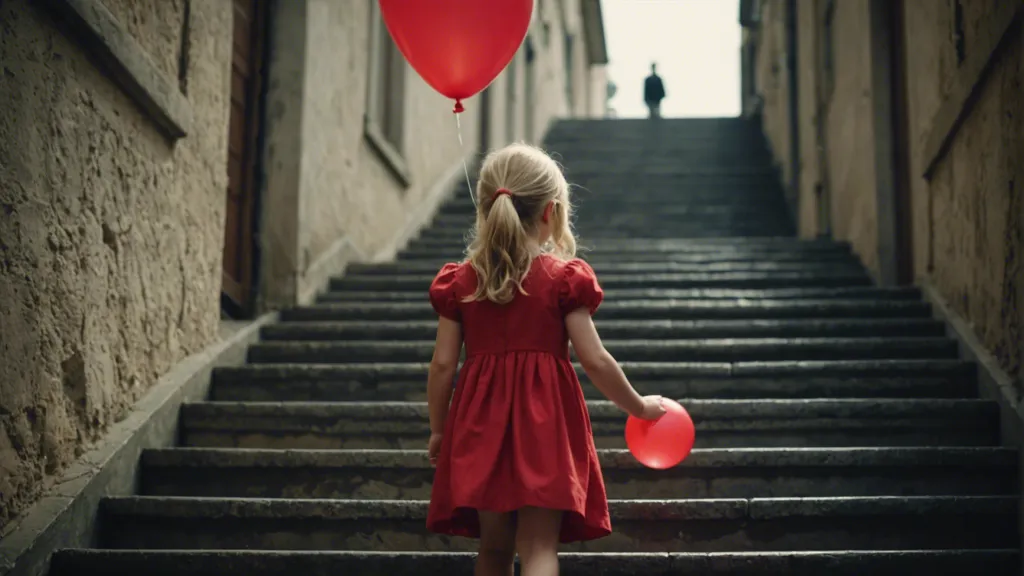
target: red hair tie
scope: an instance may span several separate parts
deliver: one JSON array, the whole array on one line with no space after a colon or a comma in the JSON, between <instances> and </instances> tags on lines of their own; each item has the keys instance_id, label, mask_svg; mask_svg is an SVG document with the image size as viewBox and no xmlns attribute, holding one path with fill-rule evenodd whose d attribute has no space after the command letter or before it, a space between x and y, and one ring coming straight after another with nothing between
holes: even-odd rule
<instances>
[{"instance_id":1,"label":"red hair tie","mask_svg":"<svg viewBox=\"0 0 1024 576\"><path fill-rule=\"evenodd\" d=\"M494 198L495 200L499 197L503 195L507 195L511 198L513 196L510 190L502 187L497 189L494 194Z\"/></svg>"}]
</instances>

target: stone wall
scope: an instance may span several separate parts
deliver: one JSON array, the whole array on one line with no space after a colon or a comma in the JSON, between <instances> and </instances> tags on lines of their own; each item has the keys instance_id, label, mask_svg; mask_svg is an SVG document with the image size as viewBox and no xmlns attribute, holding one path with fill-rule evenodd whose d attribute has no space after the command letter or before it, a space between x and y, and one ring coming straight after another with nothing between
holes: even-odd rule
<instances>
[{"instance_id":1,"label":"stone wall","mask_svg":"<svg viewBox=\"0 0 1024 576\"><path fill-rule=\"evenodd\" d=\"M870 74L871 58L869 36L869 0L841 0L835 3L835 9L832 41L833 65L831 94L826 98L827 113L824 118L828 177L828 197L832 234L838 239L849 241L860 258L870 270L877 272L878 258L878 241L873 147L872 108L872 91Z\"/></svg>"},{"instance_id":2,"label":"stone wall","mask_svg":"<svg viewBox=\"0 0 1024 576\"><path fill-rule=\"evenodd\" d=\"M961 0L964 58L959 63L951 33L954 26L953 5L926 0L905 0L903 39L907 46L907 114L910 166L909 217L915 278L930 282L965 317L1008 372L1020 379L1024 344L1024 206L1019 193L1024 177L1024 113L1024 40L1018 29L991 62L990 72L982 77L960 125L954 129L947 149L935 158L933 172L924 176L935 141L950 128L950 118L963 110L963 93L987 59L999 22L1010 22L1000 4L984 0ZM834 237L850 241L868 268L877 273L879 242L875 178L869 11L869 0L836 0L832 35L833 89L828 91L824 63L828 39L824 24L825 0L799 3L798 78L800 82L801 193L800 230L805 237L818 232L816 186L827 190L829 221ZM765 100L763 127L782 168L788 168L788 131L784 69L785 29L781 23L785 0L762 0L763 20L759 29L757 89ZM812 77L813 91L802 81ZM824 149L821 159L815 155L819 145ZM817 101L804 96L817 93Z\"/></svg>"},{"instance_id":3,"label":"stone wall","mask_svg":"<svg viewBox=\"0 0 1024 576\"><path fill-rule=\"evenodd\" d=\"M34 0L7 0L0 4L0 56L4 75L0 83L0 347L0 526L5 524L43 491L49 481L112 423L122 417L155 380L179 359L206 346L217 336L223 232L230 51L231 9L230 2L194 1L186 23L182 0L107 0L110 9L174 85L184 76L193 116L192 132L185 138L171 143L123 91L112 83ZM189 56L179 71L181 33L188 28Z\"/></svg>"},{"instance_id":4,"label":"stone wall","mask_svg":"<svg viewBox=\"0 0 1024 576\"><path fill-rule=\"evenodd\" d=\"M1020 196L1024 181L1024 48L1024 35L1017 31L992 62L991 72L983 79L972 107L951 141L948 151L941 155L930 179L923 178L922 156L943 101L949 97L954 79L970 63L969 58L986 44L982 31L994 15L995 4L982 0L963 0L965 62L958 67L949 34L949 13L935 10L926 0L907 0L906 34L910 45L933 48L908 50L911 154L913 175L911 199L914 229L915 272L928 278L957 312L970 321L979 337L1018 382L1024 374L1021 363L1024 358L1024 202Z\"/></svg>"},{"instance_id":5,"label":"stone wall","mask_svg":"<svg viewBox=\"0 0 1024 576\"><path fill-rule=\"evenodd\" d=\"M228 0L102 0L105 11L132 40L169 90L181 90L193 117L186 136L175 141L109 74L39 0L6 0L0 4L0 57L4 73L0 86L0 311L0 527L40 496L49 482L115 422L125 417L139 398L178 360L211 344L218 336L224 233L233 12ZM460 144L451 102L434 92L409 66L404 69L404 119L398 161L376 147L366 128L374 0L289 0L271 3L259 199L259 308L265 310L307 302L350 262L387 259L434 214L436 207L451 193L466 193L461 163L481 148L482 97L466 100ZM526 138L526 119L533 118L533 141L539 141L554 117L586 114L589 74L583 39L578 39L572 72L565 70L563 20L580 36L579 3L544 0L530 32L536 51L532 114L526 114L524 50L519 55L515 129L505 132L505 73L490 87L490 148ZM577 111L566 105L564 81L570 72L577 80Z\"/></svg>"}]
</instances>

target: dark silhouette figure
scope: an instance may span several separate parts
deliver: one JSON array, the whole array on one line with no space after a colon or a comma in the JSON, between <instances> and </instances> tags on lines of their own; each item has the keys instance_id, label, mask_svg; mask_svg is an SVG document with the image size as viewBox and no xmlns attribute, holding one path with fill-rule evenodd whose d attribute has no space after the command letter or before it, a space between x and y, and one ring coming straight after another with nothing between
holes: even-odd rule
<instances>
[{"instance_id":1,"label":"dark silhouette figure","mask_svg":"<svg viewBox=\"0 0 1024 576\"><path fill-rule=\"evenodd\" d=\"M663 83L661 79L656 72L656 63L651 63L651 74L645 79L644 88L644 100L649 109L651 118L656 118L660 117L660 102L664 99L666 95Z\"/></svg>"}]
</instances>

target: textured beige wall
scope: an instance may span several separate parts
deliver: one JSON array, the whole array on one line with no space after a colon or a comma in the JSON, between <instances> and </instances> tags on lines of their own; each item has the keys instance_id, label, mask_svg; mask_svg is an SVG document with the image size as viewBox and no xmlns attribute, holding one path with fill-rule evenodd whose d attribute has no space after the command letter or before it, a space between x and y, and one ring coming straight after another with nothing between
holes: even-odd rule
<instances>
[{"instance_id":1,"label":"textured beige wall","mask_svg":"<svg viewBox=\"0 0 1024 576\"><path fill-rule=\"evenodd\" d=\"M0 90L0 291L0 483L0 526L40 495L47 482L126 411L176 361L213 341L218 323L223 233L231 19L230 2L194 1L190 25L191 59L188 69L188 98L194 113L193 134L171 146L119 88L109 81L31 0L7 0L0 5L0 59L4 67ZM120 0L110 6L168 76L177 78L177 48L182 26L181 2Z\"/></svg>"},{"instance_id":2,"label":"textured beige wall","mask_svg":"<svg viewBox=\"0 0 1024 576\"><path fill-rule=\"evenodd\" d=\"M844 0L835 3L833 43L834 87L830 95L823 93L822 111L816 109L815 78L818 68L817 50L821 50L813 27L819 19L817 3L809 1L798 5L797 71L800 141L800 200L798 210L799 232L804 237L818 234L818 206L814 190L819 182L827 182L833 237L851 242L855 251L871 270L877 267L877 230L873 172L869 43L868 0ZM786 60L785 0L764 0L758 51L757 89L764 99L763 128L781 172L784 186L790 180L789 93ZM818 155L816 122L822 122L826 143L824 174Z\"/></svg>"},{"instance_id":3,"label":"textured beige wall","mask_svg":"<svg viewBox=\"0 0 1024 576\"><path fill-rule=\"evenodd\" d=\"M477 151L480 145L481 97L466 100L460 145L451 102L433 91L409 66L406 70L403 157L411 178L408 188L399 181L364 135L370 60L372 0L297 0L277 8L268 111L264 206L272 207L264 217L264 303L274 307L308 299L330 274L340 273L347 261L389 257L419 218L437 207L437 184L462 158ZM538 5L538 15L530 32L535 46L534 107L527 115L525 50L518 52L515 67L504 72L489 87L490 148L527 137L526 124L532 115L534 139L541 139L551 119L570 113L565 101L565 78L571 73L576 80L576 112L586 115L589 75L577 1L565 3L547 2ZM563 24L577 37L572 71L565 70ZM516 74L512 132L507 131L507 86L511 69ZM547 44L542 26L548 22Z\"/></svg>"},{"instance_id":4,"label":"textured beige wall","mask_svg":"<svg viewBox=\"0 0 1024 576\"><path fill-rule=\"evenodd\" d=\"M910 197L914 271L917 277L931 281L959 314L964 316L1007 371L1020 380L1024 345L1024 210L1020 189L1024 180L1024 114L1024 38L1020 33L995 63L975 103L929 181L924 178L921 155L931 133L933 122L959 70L950 36L952 11L932 0L905 0L905 42L908 48L906 65L911 172ZM836 2L834 42L835 85L825 118L827 180L830 185L831 221L835 237L850 240L863 261L873 270L877 264L877 204L874 178L868 11L868 0L843 0ZM765 99L764 128L778 159L786 168L788 149L785 106L784 27L780 26L782 0L765 0L758 59L759 90ZM804 97L808 89L802 80L817 70L813 57L800 50L802 181L801 232L806 235L812 229L808 201L817 160L809 156L808 135L814 127L813 101ZM988 0L965 0L963 4L966 52L978 49L985 23L995 5ZM822 24L800 16L800 42L810 35L806 27ZM771 74L776 61L781 73Z\"/></svg>"},{"instance_id":5,"label":"textured beige wall","mask_svg":"<svg viewBox=\"0 0 1024 576\"><path fill-rule=\"evenodd\" d=\"M28 0L7 0L0 4L0 53L5 75L0 83L0 285L0 461L0 527L39 496L48 481L112 423L123 417L153 382L181 358L210 344L217 336L223 241L232 26L230 1L191 0L186 93L194 114L192 135L170 144L147 116ZM403 187L365 137L371 0L290 0L274 4L263 151L261 289L265 305L290 304L309 297L330 274L340 272L349 260L385 258L451 189L438 186L464 156L477 152L480 129L480 98L466 100L460 147L450 101L436 94L409 68L406 76L403 156L412 181ZM177 86L185 0L104 0L125 29L137 39L159 70ZM551 38L545 45L536 21L535 136L540 139L552 118L566 114L561 8L550 0L543 3ZM517 134L504 134L503 78L492 87L492 146L525 136L525 61L520 53Z\"/></svg>"},{"instance_id":6,"label":"textured beige wall","mask_svg":"<svg viewBox=\"0 0 1024 576\"><path fill-rule=\"evenodd\" d=\"M818 129L820 101L818 94L818 78L817 61L820 51L815 25L818 17L816 3L812 1L801 5L797 12L798 24L797 53L799 119L800 167L800 184L797 223L797 229L801 237L813 237L821 232L819 224L819 203L815 192L822 181L821 168L818 155Z\"/></svg>"},{"instance_id":7,"label":"textured beige wall","mask_svg":"<svg viewBox=\"0 0 1024 576\"><path fill-rule=\"evenodd\" d=\"M756 60L756 89L763 99L762 121L763 129L777 166L784 186L790 181L790 138L788 126L788 113L789 84L785 61L785 2L781 0L764 0L762 8L762 21Z\"/></svg>"},{"instance_id":8,"label":"textured beige wall","mask_svg":"<svg viewBox=\"0 0 1024 576\"><path fill-rule=\"evenodd\" d=\"M1020 197L1024 181L1024 89L1024 37L1020 33L996 61L973 107L929 181L916 176L913 182L913 212L916 271L929 278L954 309L968 320L987 347L994 352L1004 368L1021 382L1024 353L1024 203ZM934 47L930 50L912 50L909 55L911 105L910 120L915 176L924 171L917 161L932 122L957 68L954 52L947 39L948 19L934 15L927 0L907 0L907 41ZM977 45L979 23L992 7L983 0L964 2L966 51Z\"/></svg>"},{"instance_id":9,"label":"textured beige wall","mask_svg":"<svg viewBox=\"0 0 1024 576\"><path fill-rule=\"evenodd\" d=\"M478 98L467 100L462 118L464 147L460 145L451 102L435 92L410 67L406 66L404 140L402 153L412 179L410 187L404 189L364 137L361 128L366 108L370 37L368 27L371 3L346 0L313 0L309 2L308 58L302 189L302 221L307 234L303 246L313 262L344 237L362 254L371 255L383 250L425 200L429 190L450 166L478 147Z\"/></svg>"},{"instance_id":10,"label":"textured beige wall","mask_svg":"<svg viewBox=\"0 0 1024 576\"><path fill-rule=\"evenodd\" d=\"M596 65L589 68L589 87L587 116L591 118L602 118L606 117L608 73L606 65Z\"/></svg>"},{"instance_id":11,"label":"textured beige wall","mask_svg":"<svg viewBox=\"0 0 1024 576\"><path fill-rule=\"evenodd\" d=\"M873 147L872 106L869 10L869 0L844 0L835 3L834 56L834 89L829 103L827 121L827 156L830 206L833 237L851 242L854 250L870 270L877 271L878 259L878 240Z\"/></svg>"}]
</instances>

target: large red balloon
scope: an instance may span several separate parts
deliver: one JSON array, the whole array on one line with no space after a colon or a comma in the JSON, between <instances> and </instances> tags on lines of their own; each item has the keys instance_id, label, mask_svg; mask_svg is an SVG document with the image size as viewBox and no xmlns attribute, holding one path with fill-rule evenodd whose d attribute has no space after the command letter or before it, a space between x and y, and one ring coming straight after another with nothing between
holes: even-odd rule
<instances>
[{"instance_id":1,"label":"large red balloon","mask_svg":"<svg viewBox=\"0 0 1024 576\"><path fill-rule=\"evenodd\" d=\"M456 112L461 110L460 100L473 96L488 86L510 61L524 40L533 13L533 0L379 0L383 19L397 46L410 64L430 86L442 94L457 101Z\"/></svg>"},{"instance_id":2,"label":"large red balloon","mask_svg":"<svg viewBox=\"0 0 1024 576\"><path fill-rule=\"evenodd\" d=\"M667 412L656 421L643 420L630 416L627 421L625 434L627 445L636 459L646 466L656 469L666 469L676 466L688 456L692 449L695 438L694 424L688 412L678 403L669 399L664 399L662 403Z\"/></svg>"}]
</instances>

